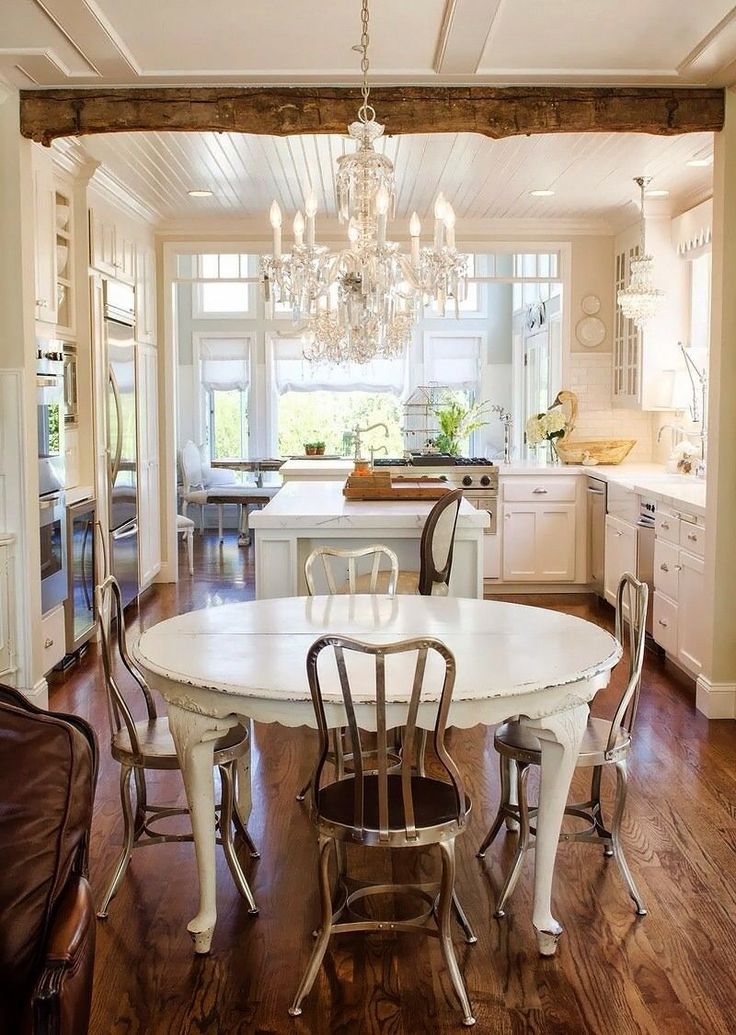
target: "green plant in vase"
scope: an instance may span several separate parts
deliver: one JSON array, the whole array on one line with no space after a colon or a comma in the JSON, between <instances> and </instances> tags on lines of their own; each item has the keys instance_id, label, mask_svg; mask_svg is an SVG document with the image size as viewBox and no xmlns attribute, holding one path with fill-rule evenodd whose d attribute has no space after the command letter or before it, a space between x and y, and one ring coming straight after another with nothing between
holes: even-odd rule
<instances>
[{"instance_id":1,"label":"green plant in vase","mask_svg":"<svg viewBox=\"0 0 736 1035\"><path fill-rule=\"evenodd\" d=\"M439 427L439 432L434 438L434 444L440 452L455 456L460 455L460 444L475 431L489 423L486 419L488 402L468 405L457 396L448 395L434 411Z\"/></svg>"}]
</instances>

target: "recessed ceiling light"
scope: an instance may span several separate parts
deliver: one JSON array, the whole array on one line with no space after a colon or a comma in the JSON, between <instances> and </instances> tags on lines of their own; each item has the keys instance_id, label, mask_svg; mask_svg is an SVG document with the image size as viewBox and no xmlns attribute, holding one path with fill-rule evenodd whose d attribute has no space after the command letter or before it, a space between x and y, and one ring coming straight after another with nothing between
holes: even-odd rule
<instances>
[{"instance_id":1,"label":"recessed ceiling light","mask_svg":"<svg viewBox=\"0 0 736 1035\"><path fill-rule=\"evenodd\" d=\"M664 197L669 196L669 190L663 189L650 189L645 191L645 196L650 197Z\"/></svg>"},{"instance_id":2,"label":"recessed ceiling light","mask_svg":"<svg viewBox=\"0 0 736 1035\"><path fill-rule=\"evenodd\" d=\"M550 189L536 189L530 191L531 196L538 197L550 197L555 195L555 191Z\"/></svg>"},{"instance_id":3,"label":"recessed ceiling light","mask_svg":"<svg viewBox=\"0 0 736 1035\"><path fill-rule=\"evenodd\" d=\"M187 192L190 197L200 198L209 197L213 196L213 191L209 189L203 188L195 188L197 189L192 189Z\"/></svg>"},{"instance_id":4,"label":"recessed ceiling light","mask_svg":"<svg viewBox=\"0 0 736 1035\"><path fill-rule=\"evenodd\" d=\"M706 167L713 164L713 155L711 154L704 157L699 157L691 159L686 162L686 165L690 167Z\"/></svg>"}]
</instances>

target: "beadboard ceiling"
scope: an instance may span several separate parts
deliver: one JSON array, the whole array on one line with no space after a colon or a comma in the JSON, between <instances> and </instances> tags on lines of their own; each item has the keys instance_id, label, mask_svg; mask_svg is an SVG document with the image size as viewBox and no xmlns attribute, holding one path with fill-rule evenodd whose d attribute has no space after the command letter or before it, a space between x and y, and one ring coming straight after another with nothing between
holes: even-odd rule
<instances>
[{"instance_id":1,"label":"beadboard ceiling","mask_svg":"<svg viewBox=\"0 0 736 1035\"><path fill-rule=\"evenodd\" d=\"M634 134L563 134L494 140L475 134L398 135L378 143L395 164L397 180L397 218L406 220L415 209L422 218L431 217L435 195L441 189L454 206L459 220L604 220L616 226L631 222L636 216L634 175L652 175L651 187L671 191L668 201L675 210L683 210L708 195L712 178L712 167L689 168L687 160L712 152L713 135L707 133L668 137ZM262 219L265 232L268 228L267 210L275 197L288 215L303 207L304 192L310 185L317 193L320 217L335 216L334 170L336 157L354 145L345 137L311 135L282 138L228 133L122 133L83 138L72 146L102 163L105 174L126 187L162 223L211 223L223 218ZM206 187L214 192L210 198L190 198L187 190ZM535 189L555 190L553 197L535 198L529 192Z\"/></svg>"},{"instance_id":2,"label":"beadboard ceiling","mask_svg":"<svg viewBox=\"0 0 736 1035\"><path fill-rule=\"evenodd\" d=\"M733 83L736 72L736 8L725 0L371 0L371 59L376 83L630 83L723 85ZM358 59L350 47L358 41L360 0L125 0L2 0L0 22L0 75L19 86L47 86L260 83L355 83Z\"/></svg>"}]
</instances>

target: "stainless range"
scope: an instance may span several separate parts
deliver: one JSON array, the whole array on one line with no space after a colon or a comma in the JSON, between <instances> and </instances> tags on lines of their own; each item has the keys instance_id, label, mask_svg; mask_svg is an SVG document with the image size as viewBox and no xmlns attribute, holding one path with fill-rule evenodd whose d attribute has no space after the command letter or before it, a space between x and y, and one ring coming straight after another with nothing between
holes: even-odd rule
<instances>
[{"instance_id":1,"label":"stainless range","mask_svg":"<svg viewBox=\"0 0 736 1035\"><path fill-rule=\"evenodd\" d=\"M484 509L489 513L490 525L486 530L487 534L495 535L497 530L497 515L499 468L486 458L451 457L445 454L415 454L410 457L398 458L374 458L374 468L390 472L393 476L433 477L445 481L454 488L461 488L466 499L477 509Z\"/></svg>"}]
</instances>

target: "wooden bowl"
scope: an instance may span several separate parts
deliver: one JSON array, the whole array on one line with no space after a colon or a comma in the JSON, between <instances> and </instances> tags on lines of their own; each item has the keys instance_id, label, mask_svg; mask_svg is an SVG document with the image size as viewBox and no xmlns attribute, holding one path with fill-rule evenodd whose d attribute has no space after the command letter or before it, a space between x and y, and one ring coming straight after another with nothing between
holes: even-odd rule
<instances>
[{"instance_id":1,"label":"wooden bowl","mask_svg":"<svg viewBox=\"0 0 736 1035\"><path fill-rule=\"evenodd\" d=\"M581 465L587 452L589 459L605 465L616 465L621 463L633 448L637 440L631 439L614 439L578 440L565 438L553 440L555 450L563 463Z\"/></svg>"}]
</instances>

